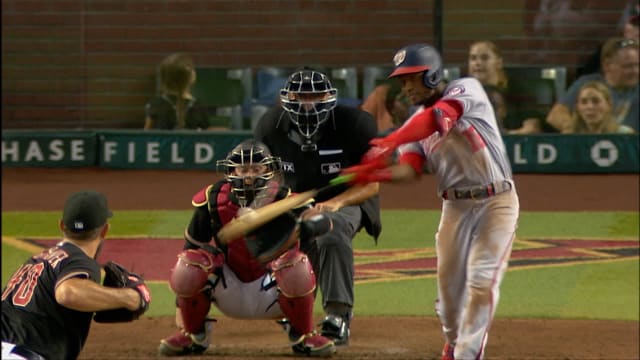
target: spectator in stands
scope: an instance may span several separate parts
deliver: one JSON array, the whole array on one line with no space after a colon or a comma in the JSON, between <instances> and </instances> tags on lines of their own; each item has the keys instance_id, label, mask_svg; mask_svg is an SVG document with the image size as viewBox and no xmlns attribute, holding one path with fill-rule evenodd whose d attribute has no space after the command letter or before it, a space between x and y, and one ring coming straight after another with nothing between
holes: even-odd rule
<instances>
[{"instance_id":1,"label":"spectator in stands","mask_svg":"<svg viewBox=\"0 0 640 360\"><path fill-rule=\"evenodd\" d=\"M574 127L568 133L589 134L620 133L632 133L635 131L631 128L617 123L612 112L613 108L612 96L607 85L600 81L590 81L583 84L579 89L574 111L572 115Z\"/></svg>"},{"instance_id":2,"label":"spectator in stands","mask_svg":"<svg viewBox=\"0 0 640 360\"><path fill-rule=\"evenodd\" d=\"M373 115L377 122L378 130L378 134L384 134L395 128L399 127L410 115L411 104L408 98L403 94L399 85L395 80L390 82L378 85L374 89L367 97L361 106L361 109L368 112Z\"/></svg>"},{"instance_id":3,"label":"spectator in stands","mask_svg":"<svg viewBox=\"0 0 640 360\"><path fill-rule=\"evenodd\" d=\"M494 42L484 40L472 43L469 49L468 60L468 75L476 78L484 85L489 85L494 86L502 90L506 90L508 86L508 80L503 65L503 58L499 48Z\"/></svg>"},{"instance_id":4,"label":"spectator in stands","mask_svg":"<svg viewBox=\"0 0 640 360\"><path fill-rule=\"evenodd\" d=\"M590 41L576 41L576 39L596 39L603 34L603 28L610 26L604 16L600 15L602 11L602 0L524 0L523 22L526 38L531 42L525 47L539 50L532 53L528 60L532 63L550 63L554 61L551 51L544 51L552 49L570 49L575 53L582 53L592 51Z\"/></svg>"},{"instance_id":5,"label":"spectator in stands","mask_svg":"<svg viewBox=\"0 0 640 360\"><path fill-rule=\"evenodd\" d=\"M565 95L553 106L546 119L548 123L563 133L571 132L576 126L571 116L579 90L584 83L591 81L602 81L608 86L612 96L613 113L618 123L631 127L634 131L639 132L639 104L638 100L639 94L638 80L639 72L639 54L638 41L622 38L611 38L603 45L601 58L602 72L581 76L572 84Z\"/></svg>"},{"instance_id":6,"label":"spectator in stands","mask_svg":"<svg viewBox=\"0 0 640 360\"><path fill-rule=\"evenodd\" d=\"M160 65L160 92L145 105L145 120L144 129L207 129L209 125L208 115L205 107L201 106L191 93L191 89L196 80L196 76L194 64L190 56L179 53L174 53L163 59Z\"/></svg>"},{"instance_id":7,"label":"spectator in stands","mask_svg":"<svg viewBox=\"0 0 640 360\"><path fill-rule=\"evenodd\" d=\"M640 4L636 3L635 5L628 4L622 17L623 19L623 26L621 26L621 34L623 38L640 41L640 32L639 28L640 14ZM585 64L577 69L576 74L578 78L583 75L595 73L601 71L601 66L600 62L602 47L601 43L589 58Z\"/></svg>"},{"instance_id":8,"label":"spectator in stands","mask_svg":"<svg viewBox=\"0 0 640 360\"><path fill-rule=\"evenodd\" d=\"M486 40L473 42L469 48L468 61L468 75L477 79L482 83L485 88L496 111L496 116L501 124L501 128L505 134L531 134L541 132L541 120L533 116L529 116L523 120L518 119L516 114L508 110L516 104L508 105L508 99L509 83L508 78L504 69L504 63L500 49L494 42Z\"/></svg>"},{"instance_id":9,"label":"spectator in stands","mask_svg":"<svg viewBox=\"0 0 640 360\"><path fill-rule=\"evenodd\" d=\"M508 133L505 122L506 122L508 112L508 108L506 99L502 90L496 86L488 85L484 85L485 92L486 92L494 111L497 123L501 133L504 134Z\"/></svg>"}]
</instances>

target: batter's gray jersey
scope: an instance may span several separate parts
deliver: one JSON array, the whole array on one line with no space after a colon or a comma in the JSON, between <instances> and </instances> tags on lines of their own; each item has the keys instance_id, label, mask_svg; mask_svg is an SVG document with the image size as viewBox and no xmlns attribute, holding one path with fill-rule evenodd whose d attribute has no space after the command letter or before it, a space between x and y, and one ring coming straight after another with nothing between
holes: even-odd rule
<instances>
[{"instance_id":1,"label":"batter's gray jersey","mask_svg":"<svg viewBox=\"0 0 640 360\"><path fill-rule=\"evenodd\" d=\"M438 195L448 188L459 188L489 184L499 180L512 180L512 172L510 164L491 103L480 82L474 78L468 77L451 81L445 89L443 99L454 99L462 105L463 113L448 133L443 136L437 132L425 139L412 143L405 144L399 147L399 154L410 152L419 153L426 161L429 170L438 179ZM422 111L432 111L421 107L408 121Z\"/></svg>"}]
</instances>

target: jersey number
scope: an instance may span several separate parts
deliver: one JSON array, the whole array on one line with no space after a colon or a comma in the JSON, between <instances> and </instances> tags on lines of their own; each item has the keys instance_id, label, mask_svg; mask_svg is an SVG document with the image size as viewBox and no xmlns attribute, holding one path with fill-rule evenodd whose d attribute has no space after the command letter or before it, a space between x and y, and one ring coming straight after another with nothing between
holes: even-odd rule
<instances>
[{"instance_id":1,"label":"jersey number","mask_svg":"<svg viewBox=\"0 0 640 360\"><path fill-rule=\"evenodd\" d=\"M44 263L38 263L34 264L25 264L19 269L9 281L5 290L2 295L2 302L16 289L16 290L12 298L13 305L25 307L31 300L39 278L44 268Z\"/></svg>"}]
</instances>

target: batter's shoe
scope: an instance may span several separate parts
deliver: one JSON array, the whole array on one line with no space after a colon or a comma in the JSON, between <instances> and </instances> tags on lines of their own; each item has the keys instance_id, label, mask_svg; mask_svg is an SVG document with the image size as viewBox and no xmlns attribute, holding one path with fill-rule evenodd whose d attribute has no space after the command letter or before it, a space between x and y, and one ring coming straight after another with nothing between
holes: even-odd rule
<instances>
[{"instance_id":1,"label":"batter's shoe","mask_svg":"<svg viewBox=\"0 0 640 360\"><path fill-rule=\"evenodd\" d=\"M212 320L205 320L205 331L197 334L191 334L181 330L175 334L160 341L160 344L158 350L160 356L166 356L200 355L209 348L212 328Z\"/></svg>"},{"instance_id":2,"label":"batter's shoe","mask_svg":"<svg viewBox=\"0 0 640 360\"><path fill-rule=\"evenodd\" d=\"M330 339L334 342L336 346L347 346L349 342L350 330L350 316L349 314L345 316L330 315L325 316L321 323L321 335Z\"/></svg>"},{"instance_id":3,"label":"batter's shoe","mask_svg":"<svg viewBox=\"0 0 640 360\"><path fill-rule=\"evenodd\" d=\"M447 342L444 346L443 350L442 351L442 355L441 360L455 360L454 357L454 351L455 347L449 343Z\"/></svg>"}]
</instances>

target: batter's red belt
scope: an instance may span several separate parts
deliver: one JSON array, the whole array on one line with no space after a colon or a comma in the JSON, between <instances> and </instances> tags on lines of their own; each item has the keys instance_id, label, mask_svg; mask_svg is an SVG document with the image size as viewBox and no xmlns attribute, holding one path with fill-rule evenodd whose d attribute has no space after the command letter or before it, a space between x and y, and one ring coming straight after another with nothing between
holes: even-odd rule
<instances>
[{"instance_id":1,"label":"batter's red belt","mask_svg":"<svg viewBox=\"0 0 640 360\"><path fill-rule=\"evenodd\" d=\"M451 188L442 192L442 198L446 200L465 199L484 199L504 192L509 191L513 188L511 181L507 180L499 181L487 185L463 188Z\"/></svg>"}]
</instances>

